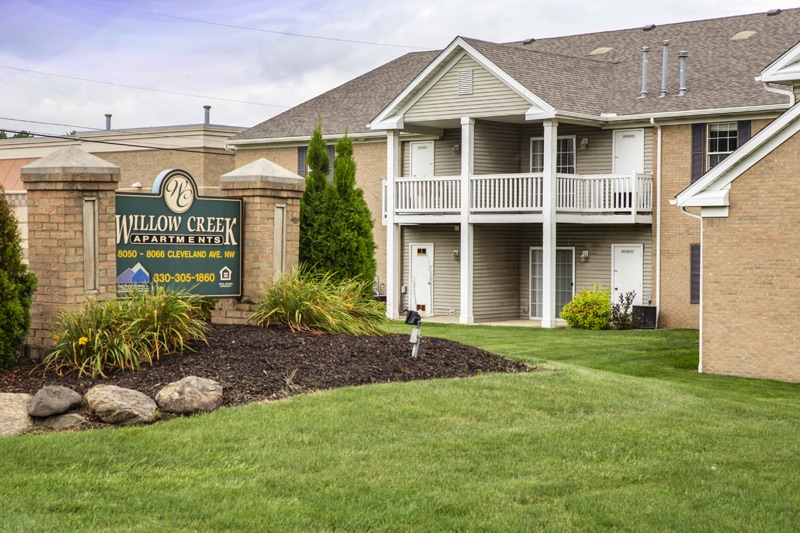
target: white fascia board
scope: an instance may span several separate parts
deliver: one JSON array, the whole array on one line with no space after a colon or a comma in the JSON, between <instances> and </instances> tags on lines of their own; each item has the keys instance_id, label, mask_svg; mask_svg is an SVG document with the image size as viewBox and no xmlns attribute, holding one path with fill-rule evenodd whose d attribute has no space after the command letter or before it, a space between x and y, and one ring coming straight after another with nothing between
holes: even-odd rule
<instances>
[{"instance_id":1,"label":"white fascia board","mask_svg":"<svg viewBox=\"0 0 800 533\"><path fill-rule=\"evenodd\" d=\"M419 85L429 76L436 72L442 65L442 63L448 62L449 56L454 53L459 46L460 38L457 38L444 50L419 74L412 81L406 88L380 112L370 124L371 129L376 129L375 125L383 123L389 116L398 114L395 109L402 104L411 94L418 90Z\"/></svg>"},{"instance_id":2,"label":"white fascia board","mask_svg":"<svg viewBox=\"0 0 800 533\"><path fill-rule=\"evenodd\" d=\"M730 183L800 130L800 103L796 105L768 125L697 181L685 189L676 196L676 204L680 206L702 206L708 204L689 204L694 198L699 197L706 191L719 191L727 188Z\"/></svg>"},{"instance_id":3,"label":"white fascia board","mask_svg":"<svg viewBox=\"0 0 800 533\"><path fill-rule=\"evenodd\" d=\"M682 207L722 207L729 206L729 189L720 189L722 190L705 191L697 194L687 199L683 202L679 204Z\"/></svg>"},{"instance_id":4,"label":"white fascia board","mask_svg":"<svg viewBox=\"0 0 800 533\"><path fill-rule=\"evenodd\" d=\"M375 121L367 125L371 130L375 131L398 130L403 129L404 125L404 120L402 115L396 115L379 122Z\"/></svg>"},{"instance_id":5,"label":"white fascia board","mask_svg":"<svg viewBox=\"0 0 800 533\"><path fill-rule=\"evenodd\" d=\"M533 106L525 113L525 121L534 121L550 119L555 118L555 114L552 112L544 110L537 106Z\"/></svg>"},{"instance_id":6,"label":"white fascia board","mask_svg":"<svg viewBox=\"0 0 800 533\"><path fill-rule=\"evenodd\" d=\"M496 76L509 87L531 103L533 106L537 106L543 111L550 114L551 118L556 113L555 108L529 90L484 56L467 43L459 38L460 44L465 51L477 62L484 68Z\"/></svg>"},{"instance_id":7,"label":"white fascia board","mask_svg":"<svg viewBox=\"0 0 800 533\"><path fill-rule=\"evenodd\" d=\"M284 145L285 146L299 145L308 143L310 139L309 135L303 136L266 138L230 140L225 143L226 148L231 148L244 147L248 148ZM386 134L382 130L375 132L347 133L351 140L356 141L356 139L386 139ZM324 140L337 141L343 134L335 134L323 135Z\"/></svg>"},{"instance_id":8,"label":"white fascia board","mask_svg":"<svg viewBox=\"0 0 800 533\"><path fill-rule=\"evenodd\" d=\"M800 79L800 43L798 43L783 54L776 60L762 71L759 81L768 82L787 81Z\"/></svg>"}]
</instances>

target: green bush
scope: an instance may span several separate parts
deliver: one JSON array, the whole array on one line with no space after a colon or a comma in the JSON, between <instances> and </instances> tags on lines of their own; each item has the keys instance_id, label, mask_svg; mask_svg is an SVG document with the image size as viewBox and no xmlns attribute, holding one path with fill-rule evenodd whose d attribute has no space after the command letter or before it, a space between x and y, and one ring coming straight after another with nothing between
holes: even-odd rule
<instances>
[{"instance_id":1,"label":"green bush","mask_svg":"<svg viewBox=\"0 0 800 533\"><path fill-rule=\"evenodd\" d=\"M23 261L21 238L16 219L11 206L5 198L5 191L0 184L0 368L10 367L14 364L26 339L30 325L30 310L33 296L37 283L36 277Z\"/></svg>"},{"instance_id":2,"label":"green bush","mask_svg":"<svg viewBox=\"0 0 800 533\"><path fill-rule=\"evenodd\" d=\"M618 303L612 303L612 315L610 319L610 326L612 329L625 330L634 328L634 322L631 308L636 296L636 291L631 291L619 294Z\"/></svg>"},{"instance_id":3,"label":"green bush","mask_svg":"<svg viewBox=\"0 0 800 533\"><path fill-rule=\"evenodd\" d=\"M592 291L585 288L563 307L560 317L571 327L582 329L602 330L608 328L612 312L609 289L602 289L596 282L595 287Z\"/></svg>"},{"instance_id":4,"label":"green bush","mask_svg":"<svg viewBox=\"0 0 800 533\"><path fill-rule=\"evenodd\" d=\"M63 311L60 315L58 324L54 332L55 347L43 360L41 365L45 370L52 369L58 373L77 370L80 375L86 374L105 377L107 371L120 370L134 370L144 363L151 364L162 355L181 352L189 347L189 341L206 341L205 333L207 326L203 316L203 301L200 297L169 291L157 286L150 291L134 291L125 299L98 301L90 301L79 311Z\"/></svg>"},{"instance_id":5,"label":"green bush","mask_svg":"<svg viewBox=\"0 0 800 533\"><path fill-rule=\"evenodd\" d=\"M336 283L330 273L316 273L307 268L297 268L273 284L266 286L257 309L251 318L261 326L278 325L287 326L294 331L305 331L335 334L370 335L388 335L388 322L385 316L385 305L372 299L371 286L361 280L349 280Z\"/></svg>"}]
</instances>

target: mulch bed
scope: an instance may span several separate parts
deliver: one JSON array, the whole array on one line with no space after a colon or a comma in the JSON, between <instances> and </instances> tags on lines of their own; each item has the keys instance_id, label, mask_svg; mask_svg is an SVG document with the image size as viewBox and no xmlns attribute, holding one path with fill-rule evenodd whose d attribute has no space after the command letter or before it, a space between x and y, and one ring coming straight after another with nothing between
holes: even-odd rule
<instances>
[{"instance_id":1,"label":"mulch bed","mask_svg":"<svg viewBox=\"0 0 800 533\"><path fill-rule=\"evenodd\" d=\"M438 338L424 337L421 342L419 357L412 360L408 335L396 334L384 337L365 337L296 333L283 328L214 324L208 332L208 343L195 346L196 351L163 357L152 366L144 366L134 372L116 373L106 378L79 377L76 373L60 376L34 369L36 364L27 359L20 360L16 366L0 372L0 392L34 394L45 385L62 385L84 394L93 386L102 383L138 390L152 397L169 383L191 375L215 380L223 386L223 405L232 406L281 398L310 391L365 384L445 378L465 377L487 372L527 372L535 369L531 366L503 358L480 349Z\"/></svg>"}]
</instances>

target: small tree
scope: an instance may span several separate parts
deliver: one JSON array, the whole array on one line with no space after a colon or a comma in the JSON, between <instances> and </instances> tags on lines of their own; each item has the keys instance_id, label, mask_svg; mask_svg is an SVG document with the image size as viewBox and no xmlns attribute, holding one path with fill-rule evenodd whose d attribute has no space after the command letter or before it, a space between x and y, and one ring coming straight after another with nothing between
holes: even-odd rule
<instances>
[{"instance_id":1,"label":"small tree","mask_svg":"<svg viewBox=\"0 0 800 533\"><path fill-rule=\"evenodd\" d=\"M375 277L376 265L374 257L375 246L373 234L373 223L370 211L364 199L363 191L355 186L356 166L353 156L353 144L347 133L338 140L335 149L334 176L333 187L329 186L325 192L325 215L324 219L328 233L326 240L327 256L332 260L328 268L339 280L357 279L370 285Z\"/></svg>"},{"instance_id":2,"label":"small tree","mask_svg":"<svg viewBox=\"0 0 800 533\"><path fill-rule=\"evenodd\" d=\"M300 263L315 268L325 262L326 258L323 253L320 230L320 219L324 211L324 193L328 183L328 175L331 168L326 145L321 133L322 125L319 117L311 138L306 158L307 167L306 182L306 187L300 203L300 242L299 257Z\"/></svg>"},{"instance_id":3,"label":"small tree","mask_svg":"<svg viewBox=\"0 0 800 533\"><path fill-rule=\"evenodd\" d=\"M5 198L5 191L0 184L0 368L8 367L14 364L22 346L25 342L30 325L30 308L37 281L35 276L23 261L21 238L16 218L10 204Z\"/></svg>"}]
</instances>

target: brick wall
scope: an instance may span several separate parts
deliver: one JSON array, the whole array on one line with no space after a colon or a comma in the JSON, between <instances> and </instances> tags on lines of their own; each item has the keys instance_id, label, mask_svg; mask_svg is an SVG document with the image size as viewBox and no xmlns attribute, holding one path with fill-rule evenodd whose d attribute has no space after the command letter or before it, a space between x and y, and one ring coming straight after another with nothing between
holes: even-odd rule
<instances>
[{"instance_id":1,"label":"brick wall","mask_svg":"<svg viewBox=\"0 0 800 533\"><path fill-rule=\"evenodd\" d=\"M121 188L129 188L134 182L141 182L143 186L142 192L149 192L155 178L161 171L169 169L181 169L189 172L195 180L202 195L215 195L210 191L204 191L206 187L218 188L219 184L219 176L234 170L236 158L234 154L219 149L203 148L203 152L213 152L212 154L204 153L193 153L171 150L167 151L151 150L116 152L102 152L102 158L120 167L122 174Z\"/></svg>"},{"instance_id":2,"label":"brick wall","mask_svg":"<svg viewBox=\"0 0 800 533\"><path fill-rule=\"evenodd\" d=\"M386 276L386 228L381 224L382 210L382 181L386 179L386 146L385 141L370 143L354 143L354 158L357 166L356 179L356 185L364 191L364 196L373 218L373 234L376 245L376 260L377 266L376 273L381 282L385 282ZM278 147L280 148L238 149L236 153L236 167L239 168L261 158L267 159L294 172L297 172L297 147Z\"/></svg>"},{"instance_id":3,"label":"brick wall","mask_svg":"<svg viewBox=\"0 0 800 533\"><path fill-rule=\"evenodd\" d=\"M703 372L800 382L800 242L800 235L796 230L800 225L800 182L797 177L800 166L800 135L796 135L771 154L735 180L731 187L729 217L704 220L703 281Z\"/></svg>"}]
</instances>

